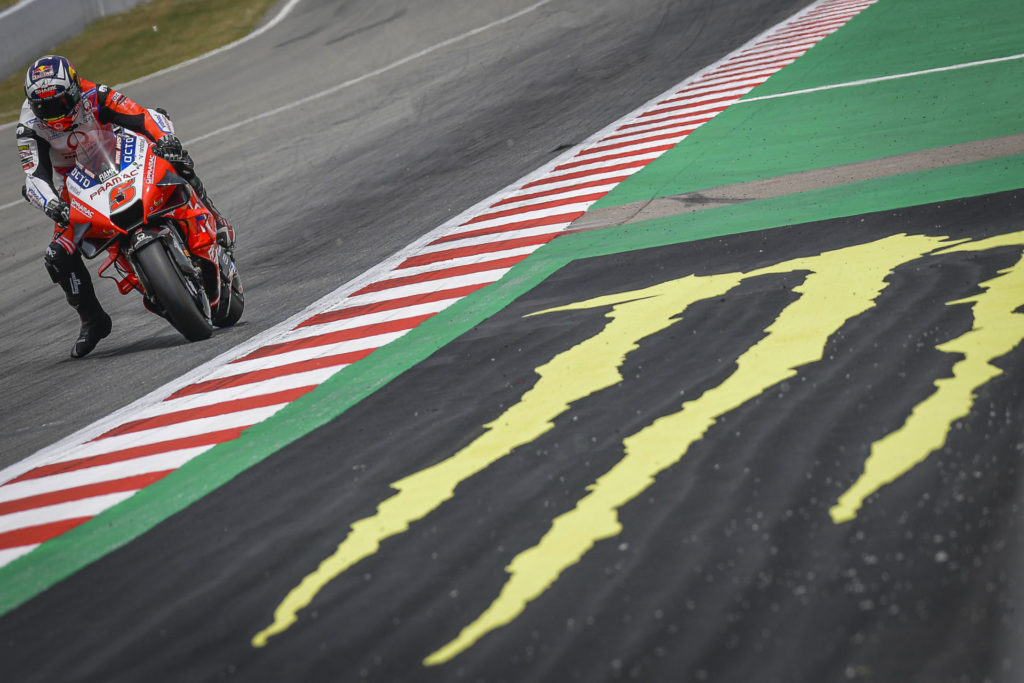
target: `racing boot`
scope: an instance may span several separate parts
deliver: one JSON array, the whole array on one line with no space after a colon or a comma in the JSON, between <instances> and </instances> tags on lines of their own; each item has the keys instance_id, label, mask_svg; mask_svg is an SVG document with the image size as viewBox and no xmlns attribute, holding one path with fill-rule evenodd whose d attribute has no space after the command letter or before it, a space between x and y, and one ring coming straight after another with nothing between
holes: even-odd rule
<instances>
[{"instance_id":1,"label":"racing boot","mask_svg":"<svg viewBox=\"0 0 1024 683\"><path fill-rule=\"evenodd\" d=\"M67 301L79 314L81 325L79 335L72 348L70 356L74 358L81 358L93 350L99 341L110 334L112 326L111 320L98 301L89 272L78 253L69 254L55 242L48 249L44 260L46 267L54 282L58 284L64 292Z\"/></svg>"},{"instance_id":2,"label":"racing boot","mask_svg":"<svg viewBox=\"0 0 1024 683\"><path fill-rule=\"evenodd\" d=\"M74 358L80 358L92 351L100 340L110 334L112 325L110 318L103 309L96 296L90 274L77 250L69 252L61 241L55 240L47 248L44 258L44 265L53 282L59 285L64 292L67 302L78 312L81 322L79 336L72 348L70 355Z\"/></svg>"},{"instance_id":3,"label":"racing boot","mask_svg":"<svg viewBox=\"0 0 1024 683\"><path fill-rule=\"evenodd\" d=\"M81 325L79 336L74 345L70 354L72 358L79 358L83 357L92 351L101 339L105 338L111 333L112 321L108 314L99 306L99 302L94 298L90 305L79 301L78 305L72 304L78 312L81 320Z\"/></svg>"}]
</instances>

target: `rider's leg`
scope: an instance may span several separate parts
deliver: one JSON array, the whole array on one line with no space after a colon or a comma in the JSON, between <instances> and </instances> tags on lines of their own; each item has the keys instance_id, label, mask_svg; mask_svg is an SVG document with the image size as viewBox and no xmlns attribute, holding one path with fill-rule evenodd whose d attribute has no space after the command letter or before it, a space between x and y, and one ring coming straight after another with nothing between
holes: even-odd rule
<instances>
[{"instance_id":1,"label":"rider's leg","mask_svg":"<svg viewBox=\"0 0 1024 683\"><path fill-rule=\"evenodd\" d=\"M183 165L176 169L179 175L190 183L202 202L213 212L217 229L217 238L219 243L226 248L231 248L234 243L234 229L217 208L208 194L202 181L196 173L193 165Z\"/></svg>"},{"instance_id":2,"label":"rider's leg","mask_svg":"<svg viewBox=\"0 0 1024 683\"><path fill-rule=\"evenodd\" d=\"M111 320L97 299L90 274L74 244L70 239L57 236L47 249L44 258L44 265L52 280L62 288L69 304L78 312L81 322L79 335L71 351L71 357L78 358L84 356L93 350L99 341L111 333Z\"/></svg>"}]
</instances>

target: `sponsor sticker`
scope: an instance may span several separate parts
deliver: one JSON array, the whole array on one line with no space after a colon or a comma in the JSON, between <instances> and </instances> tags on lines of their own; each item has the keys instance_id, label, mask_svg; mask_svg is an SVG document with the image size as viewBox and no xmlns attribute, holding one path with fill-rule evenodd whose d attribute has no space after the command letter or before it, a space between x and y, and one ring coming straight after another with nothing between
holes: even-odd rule
<instances>
[{"instance_id":1,"label":"sponsor sticker","mask_svg":"<svg viewBox=\"0 0 1024 683\"><path fill-rule=\"evenodd\" d=\"M168 118L159 112L151 110L149 112L157 126L161 131L168 134L173 133L173 128Z\"/></svg>"},{"instance_id":2,"label":"sponsor sticker","mask_svg":"<svg viewBox=\"0 0 1024 683\"><path fill-rule=\"evenodd\" d=\"M82 170L77 166L69 172L68 177L81 188L86 189L92 187L95 183L95 181L82 172Z\"/></svg>"},{"instance_id":3,"label":"sponsor sticker","mask_svg":"<svg viewBox=\"0 0 1024 683\"><path fill-rule=\"evenodd\" d=\"M53 66L46 64L37 67L32 70L31 80L35 81L44 78L52 77L54 74Z\"/></svg>"},{"instance_id":4,"label":"sponsor sticker","mask_svg":"<svg viewBox=\"0 0 1024 683\"><path fill-rule=\"evenodd\" d=\"M135 161L136 151L136 139L133 137L125 137L121 149L121 156L120 169L123 170L129 166Z\"/></svg>"},{"instance_id":5,"label":"sponsor sticker","mask_svg":"<svg viewBox=\"0 0 1024 683\"><path fill-rule=\"evenodd\" d=\"M94 214L92 210L74 198L71 198L71 207L80 213L87 218L92 218Z\"/></svg>"}]
</instances>

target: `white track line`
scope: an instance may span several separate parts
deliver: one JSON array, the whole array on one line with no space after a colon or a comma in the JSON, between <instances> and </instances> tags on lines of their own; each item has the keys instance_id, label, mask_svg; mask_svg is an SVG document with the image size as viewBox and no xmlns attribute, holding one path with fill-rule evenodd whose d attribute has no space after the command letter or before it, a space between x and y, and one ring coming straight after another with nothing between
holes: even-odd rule
<instances>
[{"instance_id":1,"label":"white track line","mask_svg":"<svg viewBox=\"0 0 1024 683\"><path fill-rule=\"evenodd\" d=\"M1024 53L1004 57L964 63L942 67L918 71L840 83L793 91L744 99L739 101L745 103L775 99L836 89L870 84L887 81L903 79L970 68L1009 61L1024 59Z\"/></svg>"}]
</instances>

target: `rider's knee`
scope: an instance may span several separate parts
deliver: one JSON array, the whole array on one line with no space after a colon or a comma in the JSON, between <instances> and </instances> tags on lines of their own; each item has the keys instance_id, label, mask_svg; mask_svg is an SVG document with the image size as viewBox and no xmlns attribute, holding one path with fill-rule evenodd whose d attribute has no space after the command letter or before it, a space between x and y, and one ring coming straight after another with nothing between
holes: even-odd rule
<instances>
[{"instance_id":1,"label":"rider's knee","mask_svg":"<svg viewBox=\"0 0 1024 683\"><path fill-rule=\"evenodd\" d=\"M53 282L58 283L67 275L74 270L74 255L68 252L64 246L58 241L53 241L47 248L44 255L44 265Z\"/></svg>"}]
</instances>

